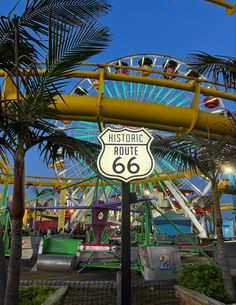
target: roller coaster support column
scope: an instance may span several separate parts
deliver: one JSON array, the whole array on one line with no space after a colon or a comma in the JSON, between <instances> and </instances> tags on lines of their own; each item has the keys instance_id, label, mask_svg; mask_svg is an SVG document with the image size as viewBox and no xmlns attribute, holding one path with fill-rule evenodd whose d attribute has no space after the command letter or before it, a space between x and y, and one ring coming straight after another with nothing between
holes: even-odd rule
<instances>
[{"instance_id":1,"label":"roller coaster support column","mask_svg":"<svg viewBox=\"0 0 236 305\"><path fill-rule=\"evenodd\" d=\"M130 184L128 183L122 182L122 218L121 235L122 247L121 270L122 274L121 285L121 304L131 305L131 277L130 254Z\"/></svg>"},{"instance_id":2,"label":"roller coaster support column","mask_svg":"<svg viewBox=\"0 0 236 305\"><path fill-rule=\"evenodd\" d=\"M59 209L58 224L58 231L60 231L60 233L64 233L65 219L65 210L61 209L60 211ZM60 190L60 206L65 206L66 201L66 197L67 189L62 189L64 190Z\"/></svg>"}]
</instances>

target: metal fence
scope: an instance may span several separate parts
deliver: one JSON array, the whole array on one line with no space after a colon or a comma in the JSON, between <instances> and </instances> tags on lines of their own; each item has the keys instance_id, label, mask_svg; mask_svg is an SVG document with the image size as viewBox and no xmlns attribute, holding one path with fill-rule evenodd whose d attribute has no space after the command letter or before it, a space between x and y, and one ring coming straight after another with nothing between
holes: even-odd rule
<instances>
[{"instance_id":1,"label":"metal fence","mask_svg":"<svg viewBox=\"0 0 236 305\"><path fill-rule=\"evenodd\" d=\"M64 300L63 305L116 305L116 287L113 282L101 281L86 281L82 282L77 282L70 284L68 292Z\"/></svg>"},{"instance_id":2,"label":"metal fence","mask_svg":"<svg viewBox=\"0 0 236 305\"><path fill-rule=\"evenodd\" d=\"M34 284L54 286L65 286L69 287L66 295L60 305L118 305L117 302L118 297L117 285L115 281L70 281L48 280L35 280L33 281L21 281L21 285L24 286ZM174 290L175 280L169 280L147 281L141 280L135 280L131 282L132 292L132 305L179 305L179 302L175 295L175 288Z\"/></svg>"}]
</instances>

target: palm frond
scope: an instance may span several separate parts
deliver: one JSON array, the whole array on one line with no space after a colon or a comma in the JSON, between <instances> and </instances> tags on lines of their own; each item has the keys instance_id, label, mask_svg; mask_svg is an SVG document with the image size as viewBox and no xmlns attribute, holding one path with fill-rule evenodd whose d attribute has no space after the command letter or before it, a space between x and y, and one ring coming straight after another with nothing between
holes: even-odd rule
<instances>
[{"instance_id":1,"label":"palm frond","mask_svg":"<svg viewBox=\"0 0 236 305\"><path fill-rule=\"evenodd\" d=\"M176 165L179 170L184 171L188 169L196 173L198 172L198 164L197 160L196 155L192 153L192 148L187 140L185 142L183 139L173 140L173 138L170 139L166 138L162 138L155 136L154 135L154 140L152 143L151 150L154 156L157 160L157 162L159 158L163 158L168 161Z\"/></svg>"},{"instance_id":2,"label":"palm frond","mask_svg":"<svg viewBox=\"0 0 236 305\"><path fill-rule=\"evenodd\" d=\"M29 122L33 120L50 118L51 119L56 118L57 113L55 108L56 106L55 101L55 97L59 95L60 96L63 91L65 86L67 82L66 80L62 80L55 86L47 72L43 76L39 74L38 70L39 66L32 65L29 69L29 74L19 73L21 84L22 91L21 92L21 99L25 106L26 109L25 118L26 121L28 116Z\"/></svg>"},{"instance_id":3,"label":"palm frond","mask_svg":"<svg viewBox=\"0 0 236 305\"><path fill-rule=\"evenodd\" d=\"M53 162L57 160L60 152L60 157L64 159L66 157L77 159L80 158L82 159L93 168L96 168L95 161L100 151L100 145L81 140L68 136L61 130L55 130L55 132L44 137L40 136L39 143L40 156L43 156L45 162L48 164L53 161Z\"/></svg>"},{"instance_id":4,"label":"palm frond","mask_svg":"<svg viewBox=\"0 0 236 305\"><path fill-rule=\"evenodd\" d=\"M100 26L95 23L87 23L82 29L70 26L67 31L61 28L61 24L57 22L54 22L52 31L50 32L49 41L50 48L49 51L46 68L50 77L50 82L54 82L58 81L58 77L67 78L68 71L73 69L77 67L83 61L84 61L90 57L99 53L108 46L110 40L110 36L108 33L108 28Z\"/></svg>"},{"instance_id":5,"label":"palm frond","mask_svg":"<svg viewBox=\"0 0 236 305\"><path fill-rule=\"evenodd\" d=\"M7 42L13 38L14 38L13 30L12 32L13 26L13 25L10 19L4 16L1 16L0 19L0 44Z\"/></svg>"},{"instance_id":6,"label":"palm frond","mask_svg":"<svg viewBox=\"0 0 236 305\"><path fill-rule=\"evenodd\" d=\"M12 156L14 153L14 152L12 144L12 138L10 142L6 136L5 136L4 132L0 131L0 158L6 163L8 163L8 161L6 157L8 151ZM1 129L1 125L0 127Z\"/></svg>"},{"instance_id":7,"label":"palm frond","mask_svg":"<svg viewBox=\"0 0 236 305\"><path fill-rule=\"evenodd\" d=\"M191 200L191 204L192 204L194 208L197 207L205 207L205 208L213 206L212 196L210 195L204 195L196 197Z\"/></svg>"},{"instance_id":8,"label":"palm frond","mask_svg":"<svg viewBox=\"0 0 236 305\"><path fill-rule=\"evenodd\" d=\"M10 42L8 42L1 44L0 45L0 69L2 69L9 72L14 72L15 68L15 53L14 46L13 42L8 41ZM21 42L18 44L19 62L19 67L22 68L27 67L33 63L37 61L37 53L34 46L32 44L28 43Z\"/></svg>"},{"instance_id":9,"label":"palm frond","mask_svg":"<svg viewBox=\"0 0 236 305\"><path fill-rule=\"evenodd\" d=\"M63 23L78 25L80 26L91 20L96 20L106 13L110 10L110 5L107 1L103 0L45 0L32 0L27 3L26 7L21 19L21 23L35 31L45 34L47 34L47 30L49 21L49 18L55 19Z\"/></svg>"},{"instance_id":10,"label":"palm frond","mask_svg":"<svg viewBox=\"0 0 236 305\"><path fill-rule=\"evenodd\" d=\"M175 164L179 169L184 170L189 169L194 172L200 171L206 177L210 178L218 174L222 169L222 165L228 162L232 164L236 164L236 144L229 144L229 140L226 136L219 141L200 138L189 135L185 139L181 138L162 139L159 137L155 137L151 148L153 153L156 158L163 158Z\"/></svg>"},{"instance_id":11,"label":"palm frond","mask_svg":"<svg viewBox=\"0 0 236 305\"><path fill-rule=\"evenodd\" d=\"M0 21L0 68L6 71L10 71L14 70L15 66L14 61L15 63L15 35L14 37L15 29L15 25L13 21L5 17L1 16ZM19 28L19 33L18 50L18 54L19 68L23 68L37 61L38 59L38 52L35 46L32 42L33 40L30 34L28 35L24 28ZM38 40L33 41L38 43Z\"/></svg>"},{"instance_id":12,"label":"palm frond","mask_svg":"<svg viewBox=\"0 0 236 305\"><path fill-rule=\"evenodd\" d=\"M214 81L219 81L223 80L226 85L233 85L231 86L235 88L236 84L236 59L235 57L227 56L213 56L203 52L202 52L194 54L190 54L189 57L188 64L193 67L193 69L202 74L206 74L206 76L211 77L211 75Z\"/></svg>"}]
</instances>

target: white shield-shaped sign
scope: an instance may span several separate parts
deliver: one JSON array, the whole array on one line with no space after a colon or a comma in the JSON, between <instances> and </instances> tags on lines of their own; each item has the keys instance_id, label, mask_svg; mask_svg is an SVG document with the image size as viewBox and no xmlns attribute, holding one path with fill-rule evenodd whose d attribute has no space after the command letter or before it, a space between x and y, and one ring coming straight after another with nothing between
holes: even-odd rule
<instances>
[{"instance_id":1,"label":"white shield-shaped sign","mask_svg":"<svg viewBox=\"0 0 236 305\"><path fill-rule=\"evenodd\" d=\"M97 165L100 173L106 177L120 180L127 182L135 179L139 179L147 177L151 174L154 168L154 159L150 151L150 145L153 139L153 138L144 128L136 129L123 128L121 129L115 129L108 127L98 136L98 138L102 145L102 149L97 160Z\"/></svg>"}]
</instances>

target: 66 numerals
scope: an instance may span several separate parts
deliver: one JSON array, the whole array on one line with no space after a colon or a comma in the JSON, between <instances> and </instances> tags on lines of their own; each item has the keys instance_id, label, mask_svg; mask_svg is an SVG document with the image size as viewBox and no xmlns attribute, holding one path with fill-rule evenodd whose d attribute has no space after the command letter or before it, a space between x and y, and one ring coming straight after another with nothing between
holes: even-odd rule
<instances>
[{"instance_id":1,"label":"66 numerals","mask_svg":"<svg viewBox=\"0 0 236 305\"><path fill-rule=\"evenodd\" d=\"M118 162L123 158L121 157L117 157L113 162L112 167L113 171L117 174L122 174L127 169L128 172L132 174L135 174L139 172L140 168L140 166L136 163L135 162L136 157L134 157L130 158L126 165L122 164L124 163Z\"/></svg>"}]
</instances>

